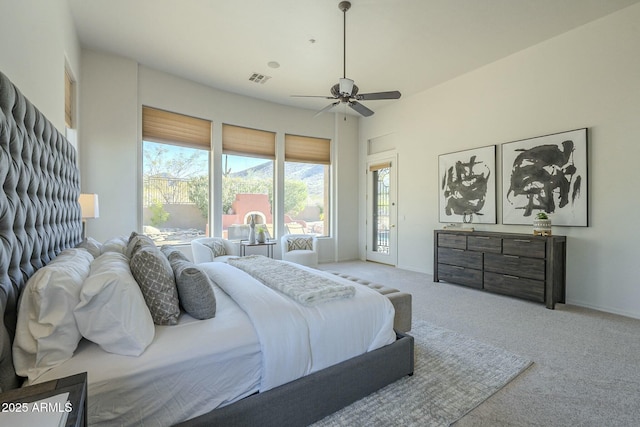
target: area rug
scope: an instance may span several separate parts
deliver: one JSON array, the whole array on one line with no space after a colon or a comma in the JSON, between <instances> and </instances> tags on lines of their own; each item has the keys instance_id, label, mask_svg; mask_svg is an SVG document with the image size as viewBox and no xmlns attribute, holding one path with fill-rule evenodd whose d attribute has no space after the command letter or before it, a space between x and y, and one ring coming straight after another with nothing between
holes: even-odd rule
<instances>
[{"instance_id":1,"label":"area rug","mask_svg":"<svg viewBox=\"0 0 640 427\"><path fill-rule=\"evenodd\" d=\"M527 359L492 346L469 338L449 330L433 326L423 321L415 321L411 333L415 339L415 368L413 376L403 378L323 419L312 425L316 427L368 426L449 426L480 404L524 371L532 362Z\"/></svg>"}]
</instances>

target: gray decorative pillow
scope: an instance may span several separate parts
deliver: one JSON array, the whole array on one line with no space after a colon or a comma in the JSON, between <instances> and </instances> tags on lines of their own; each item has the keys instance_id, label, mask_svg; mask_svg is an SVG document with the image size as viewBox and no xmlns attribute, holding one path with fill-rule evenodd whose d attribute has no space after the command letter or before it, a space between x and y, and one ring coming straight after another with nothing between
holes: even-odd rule
<instances>
[{"instance_id":1,"label":"gray decorative pillow","mask_svg":"<svg viewBox=\"0 0 640 427\"><path fill-rule=\"evenodd\" d=\"M288 251L299 250L312 250L313 246L312 237L298 237L294 238L287 239L288 245L287 243Z\"/></svg>"},{"instance_id":2,"label":"gray decorative pillow","mask_svg":"<svg viewBox=\"0 0 640 427\"><path fill-rule=\"evenodd\" d=\"M224 244L221 240L217 239L216 239L204 244L207 246L211 249L214 257L218 257L227 255L226 250Z\"/></svg>"},{"instance_id":3,"label":"gray decorative pillow","mask_svg":"<svg viewBox=\"0 0 640 427\"><path fill-rule=\"evenodd\" d=\"M206 273L191 262L174 258L171 263L174 273L179 296L180 303L186 312L193 317L201 320L215 317L216 309L216 300L212 282Z\"/></svg>"},{"instance_id":4,"label":"gray decorative pillow","mask_svg":"<svg viewBox=\"0 0 640 427\"><path fill-rule=\"evenodd\" d=\"M147 236L143 234L139 234L134 231L130 235L125 254L130 258L132 258L138 250L142 247L155 247L155 243Z\"/></svg>"},{"instance_id":5,"label":"gray decorative pillow","mask_svg":"<svg viewBox=\"0 0 640 427\"><path fill-rule=\"evenodd\" d=\"M175 260L189 261L186 255L181 251L175 247L170 245L163 245L160 249L162 253L166 256L170 263L171 263Z\"/></svg>"},{"instance_id":6,"label":"gray decorative pillow","mask_svg":"<svg viewBox=\"0 0 640 427\"><path fill-rule=\"evenodd\" d=\"M141 290L146 303L150 311L155 324L164 325L172 325L176 324L180 313L178 296L173 271L166 257L155 247L142 247L138 249L130 260L130 268L133 275Z\"/></svg>"}]
</instances>

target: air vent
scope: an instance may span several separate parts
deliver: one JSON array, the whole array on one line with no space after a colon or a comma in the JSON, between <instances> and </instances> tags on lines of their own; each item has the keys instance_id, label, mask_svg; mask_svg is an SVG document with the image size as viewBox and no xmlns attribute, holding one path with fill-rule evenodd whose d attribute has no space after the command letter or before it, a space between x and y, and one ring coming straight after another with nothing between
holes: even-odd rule
<instances>
[{"instance_id":1,"label":"air vent","mask_svg":"<svg viewBox=\"0 0 640 427\"><path fill-rule=\"evenodd\" d=\"M254 73L249 77L249 81L251 81L255 83L262 84L267 83L265 82L271 78L272 77L258 73Z\"/></svg>"}]
</instances>

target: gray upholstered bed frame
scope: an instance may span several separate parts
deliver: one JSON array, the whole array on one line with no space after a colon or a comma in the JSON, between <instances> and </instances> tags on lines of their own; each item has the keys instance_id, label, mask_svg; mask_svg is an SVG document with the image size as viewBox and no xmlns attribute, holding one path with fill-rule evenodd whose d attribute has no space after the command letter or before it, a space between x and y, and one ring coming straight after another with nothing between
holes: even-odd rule
<instances>
[{"instance_id":1,"label":"gray upholstered bed frame","mask_svg":"<svg viewBox=\"0 0 640 427\"><path fill-rule=\"evenodd\" d=\"M0 73L0 183L2 187L0 194L0 346L0 389L5 390L19 387L23 379L16 376L12 358L12 343L16 328L18 298L28 279L37 269L45 265L64 249L77 245L81 240L82 228L80 208L77 201L80 193L79 176L75 150L47 119L26 99L4 74ZM307 425L400 378L413 373L413 337L398 334L398 339L392 344L341 363L266 392L257 394L184 423L189 426L231 425L290 426Z\"/></svg>"},{"instance_id":2,"label":"gray upholstered bed frame","mask_svg":"<svg viewBox=\"0 0 640 427\"><path fill-rule=\"evenodd\" d=\"M80 188L75 150L57 130L19 91L4 74L0 73L0 181L3 190L0 194L0 308L2 312L0 330L0 387L4 390L17 387L21 381L16 376L12 361L11 346L16 327L18 298L29 277L39 268L46 264L64 249L75 246L81 240L81 215L78 200Z\"/></svg>"}]
</instances>

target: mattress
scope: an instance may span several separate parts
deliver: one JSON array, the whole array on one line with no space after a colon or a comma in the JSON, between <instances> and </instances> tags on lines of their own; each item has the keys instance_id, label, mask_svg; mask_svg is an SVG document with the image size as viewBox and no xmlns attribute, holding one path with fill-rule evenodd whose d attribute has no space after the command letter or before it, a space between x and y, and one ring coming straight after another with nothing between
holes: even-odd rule
<instances>
[{"instance_id":1,"label":"mattress","mask_svg":"<svg viewBox=\"0 0 640 427\"><path fill-rule=\"evenodd\" d=\"M123 425L151 425L166 426L209 412L219 406L228 404L256 392L261 379L261 358L259 341L248 316L222 291L216 287L217 310L215 319L196 320L183 313L176 326L156 326L155 339L142 355L135 357L123 356L105 352L92 342L83 340L71 359L39 377L37 383L86 371L88 375L88 424L92 426Z\"/></svg>"},{"instance_id":2,"label":"mattress","mask_svg":"<svg viewBox=\"0 0 640 427\"><path fill-rule=\"evenodd\" d=\"M217 307L216 318L198 321L183 313L176 326L157 326L154 340L141 356L131 357L107 353L91 342L83 340L71 359L42 375L36 382L42 382L86 371L88 375L88 420L90 425L170 425L189 419L234 402L256 392L263 392L308 374L394 342L396 338L393 328L394 310L388 299L368 287L357 285L354 297L306 307L264 285L243 271L222 263L199 264L214 281ZM316 273L350 285L354 283L327 273L311 270Z\"/></svg>"}]
</instances>

